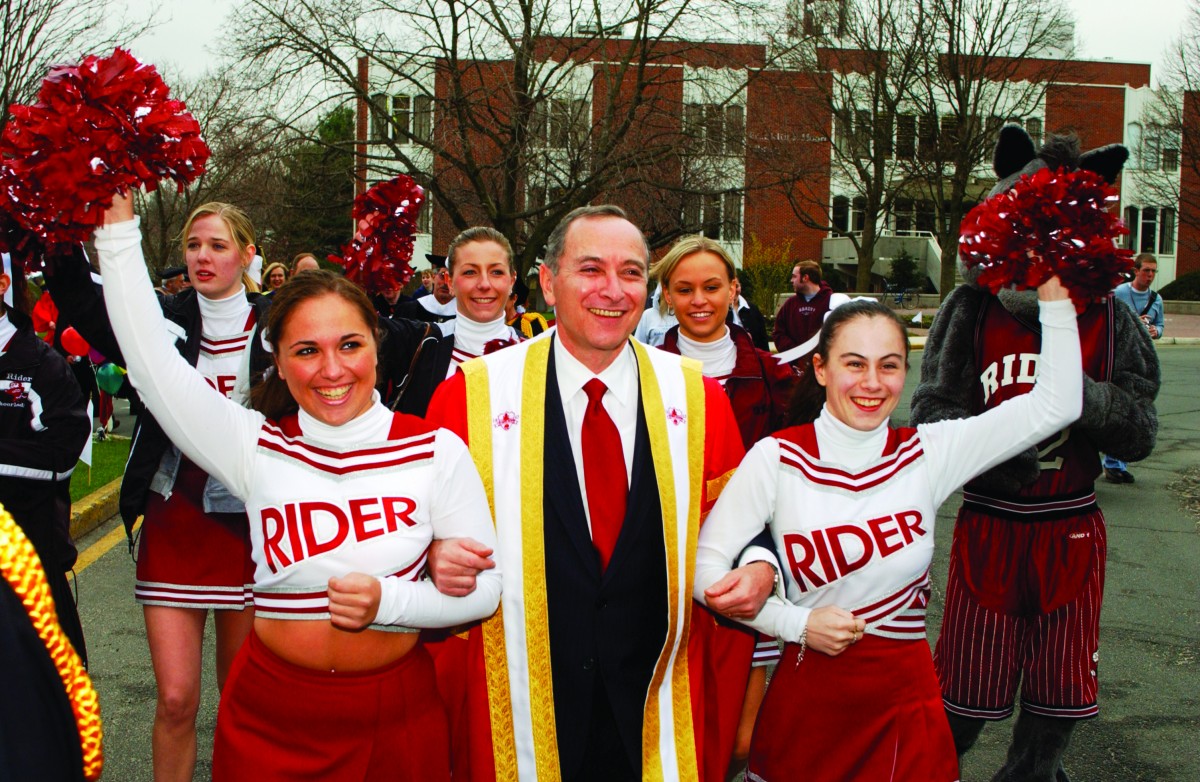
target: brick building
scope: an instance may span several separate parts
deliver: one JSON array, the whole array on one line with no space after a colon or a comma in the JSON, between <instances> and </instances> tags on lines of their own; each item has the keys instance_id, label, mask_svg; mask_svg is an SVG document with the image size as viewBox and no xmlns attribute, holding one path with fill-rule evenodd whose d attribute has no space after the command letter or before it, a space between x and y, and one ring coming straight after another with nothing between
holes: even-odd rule
<instances>
[{"instance_id":1,"label":"brick building","mask_svg":"<svg viewBox=\"0 0 1200 782\"><path fill-rule=\"evenodd\" d=\"M483 133L462 133L444 98L448 90L446 62L432 64L422 94L406 94L385 83L375 83L366 65L360 64L362 95L358 115L360 149L372 163L360 169L369 183L391 175L387 148L376 143L398 124L417 142L442 134L444 155L462 156L464 143L494 171L506 174L531 209L555 201L558 185L547 172L566 168L568 159L605 122L604 107L634 98L629 92L643 87L636 129L620 142L628 145L675 144L683 152L660 157L628 187L617 175L590 200L620 203L649 234L666 243L681 233L702 232L720 241L740 260L752 234L765 246L790 241L794 258L821 258L827 270L852 280L857 260L840 232L862 230L861 197L831 163L841 139L855 132L855 121L868 121L876 137L872 150L898 163L921 156L923 147L950 132L945 117L917 111L899 113L883 125L874 117L838 121L827 105L831 80L853 77L833 69L817 73L772 62L764 44L697 43L654 61L652 79L622 73L603 45L564 38L546 40L533 50L548 61L569 57L582 64L532 116L531 142L520 166L507 165L503 146ZM1161 195L1172 187L1200 193L1195 166L1181 165L1179 140L1141 118L1155 96L1150 87L1150 65L1131 63L1024 59L1005 78L1029 81L1053 63L1055 76L1029 105L1009 115L976 119L993 132L1004 122L1020 121L1037 141L1046 133L1072 131L1085 149L1116 142L1131 148L1131 158L1120 181L1121 212L1131 230L1129 247L1159 256L1159 286L1200 267L1200 227L1200 215L1179 214L1187 199L1170 203ZM882 236L873 268L880 281L889 268L888 254L905 248L921 260L933 286L941 253L932 235L935 210L917 197L899 198L876 225ZM439 186L453 194L458 221L489 222L460 171L415 144L410 159L418 161L419 176L439 178ZM421 225L417 252L443 251L458 229L445 208L434 200ZM498 114L506 113L505 62L471 65L477 93ZM988 158L975 169L975 193L984 193L994 180ZM495 227L530 244L544 242L544 234L525 233L518 223ZM1200 117L1200 108L1189 95L1190 117Z\"/></svg>"}]
</instances>

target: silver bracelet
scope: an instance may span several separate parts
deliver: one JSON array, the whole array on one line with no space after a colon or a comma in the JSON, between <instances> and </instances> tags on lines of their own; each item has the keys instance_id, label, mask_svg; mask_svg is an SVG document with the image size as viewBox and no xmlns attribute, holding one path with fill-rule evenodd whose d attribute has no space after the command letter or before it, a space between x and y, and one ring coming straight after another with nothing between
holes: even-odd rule
<instances>
[{"instance_id":1,"label":"silver bracelet","mask_svg":"<svg viewBox=\"0 0 1200 782\"><path fill-rule=\"evenodd\" d=\"M798 642L799 649L798 651L795 666L797 669L804 656L806 647L807 627L806 625L802 630Z\"/></svg>"}]
</instances>

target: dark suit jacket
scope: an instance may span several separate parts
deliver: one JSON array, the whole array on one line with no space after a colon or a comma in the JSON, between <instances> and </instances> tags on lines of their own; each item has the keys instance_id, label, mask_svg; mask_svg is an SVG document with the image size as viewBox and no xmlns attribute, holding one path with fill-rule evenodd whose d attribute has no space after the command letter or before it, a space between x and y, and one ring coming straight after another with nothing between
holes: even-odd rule
<instances>
[{"instance_id":1,"label":"dark suit jacket","mask_svg":"<svg viewBox=\"0 0 1200 782\"><path fill-rule=\"evenodd\" d=\"M564 777L578 774L589 738L594 697L606 694L632 769L641 769L641 744L644 704L655 665L666 637L668 611L662 517L645 418L640 399L631 484L626 516L608 568L602 573L586 521L581 491L569 442L552 356L547 379L544 475L545 542L550 640L558 745Z\"/></svg>"}]
</instances>

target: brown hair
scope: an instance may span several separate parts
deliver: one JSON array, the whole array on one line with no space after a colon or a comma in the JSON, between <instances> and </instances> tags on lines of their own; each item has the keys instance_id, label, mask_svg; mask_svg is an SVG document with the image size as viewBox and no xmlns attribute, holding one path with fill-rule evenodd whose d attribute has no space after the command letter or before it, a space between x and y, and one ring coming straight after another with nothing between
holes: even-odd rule
<instances>
[{"instance_id":1,"label":"brown hair","mask_svg":"<svg viewBox=\"0 0 1200 782\"><path fill-rule=\"evenodd\" d=\"M280 341L290 318L298 307L309 300L327 295L339 296L355 308L374 337L378 348L380 338L377 313L365 292L357 285L341 275L324 269L308 271L295 277L273 294L263 335L275 356L279 355ZM253 386L250 393L251 406L273 421L298 411L298 404L273 365L264 373L261 381Z\"/></svg>"},{"instance_id":2,"label":"brown hair","mask_svg":"<svg viewBox=\"0 0 1200 782\"><path fill-rule=\"evenodd\" d=\"M453 275L456 251L462 246L476 242L493 242L497 244L504 250L508 264L510 274L515 275L514 254L511 244L505 236L495 229L487 226L474 226L466 229L458 234L450 243L447 250L446 269Z\"/></svg>"},{"instance_id":3,"label":"brown hair","mask_svg":"<svg viewBox=\"0 0 1200 782\"><path fill-rule=\"evenodd\" d=\"M801 276L807 276L812 283L819 285L822 281L822 272L820 264L815 261L809 260L805 260L796 264Z\"/></svg>"},{"instance_id":4,"label":"brown hair","mask_svg":"<svg viewBox=\"0 0 1200 782\"><path fill-rule=\"evenodd\" d=\"M909 366L910 345L906 326L890 308L874 299L856 299L830 310L821 328L817 346L811 354L804 358L804 374L792 397L788 412L788 426L812 422L819 416L826 399L826 388L818 382L812 362L813 355L819 355L827 365L829 358L829 350L843 325L858 318L882 318L896 327L904 344L905 368Z\"/></svg>"},{"instance_id":5,"label":"brown hair","mask_svg":"<svg viewBox=\"0 0 1200 782\"><path fill-rule=\"evenodd\" d=\"M1140 270L1143 264L1148 261L1157 264L1158 260L1156 255L1152 253L1147 252L1136 255L1134 259L1134 270Z\"/></svg>"},{"instance_id":6,"label":"brown hair","mask_svg":"<svg viewBox=\"0 0 1200 782\"><path fill-rule=\"evenodd\" d=\"M263 269L262 274L262 288L266 291L268 283L268 279L273 270L277 268L283 271L285 285L289 276L287 266L280 262L272 262Z\"/></svg>"},{"instance_id":7,"label":"brown hair","mask_svg":"<svg viewBox=\"0 0 1200 782\"><path fill-rule=\"evenodd\" d=\"M195 208L185 222L179 240L186 257L187 240L195 221L208 216L215 216L221 219L229 230L232 238L241 255L245 255L256 245L254 228L250 219L239 207L223 202L208 202ZM247 290L255 293L261 289L244 268L242 275L242 281ZM254 255L251 251L249 261L253 261Z\"/></svg>"}]
</instances>

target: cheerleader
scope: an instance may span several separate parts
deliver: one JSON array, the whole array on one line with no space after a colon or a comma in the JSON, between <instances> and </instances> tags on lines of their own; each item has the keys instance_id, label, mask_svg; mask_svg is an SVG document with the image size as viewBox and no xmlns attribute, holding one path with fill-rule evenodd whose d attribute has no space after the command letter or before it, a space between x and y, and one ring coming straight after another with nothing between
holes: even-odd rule
<instances>
[{"instance_id":1,"label":"cheerleader","mask_svg":"<svg viewBox=\"0 0 1200 782\"><path fill-rule=\"evenodd\" d=\"M909 363L906 327L886 308L873 300L858 300L834 309L823 325L811 369L794 401L795 425L762 440L750 450L701 530L697 558L695 599L708 600L705 589L727 573L734 558L767 523L783 560L785 595L771 597L748 625L789 643L764 701L750 749L749 773L760 781L794 779L798 773L820 780L913 779L947 782L958 779L957 760L924 630L936 510L965 481L1057 431L1079 416L1082 397L1079 341L1074 308L1056 277L1038 288L1043 342L1034 390L975 417L905 428L892 427L889 416L900 400Z\"/></svg>"},{"instance_id":2,"label":"cheerleader","mask_svg":"<svg viewBox=\"0 0 1200 782\"><path fill-rule=\"evenodd\" d=\"M475 592L464 598L446 597L420 578L431 539L465 535L493 547L494 533L481 481L461 440L418 419L387 411L376 392L377 316L363 290L338 275L320 270L298 276L276 293L265 333L273 356L272 370L252 394L253 411L211 392L208 381L168 346L144 269L138 224L128 198L118 198L96 238L113 329L123 349L132 383L166 433L204 470L247 504L254 565L254 627L231 668L218 713L213 779L302 780L447 779L449 754L445 715L433 679L432 664L414 629L457 625L490 615L499 603L499 569L481 575Z\"/></svg>"}]
</instances>

